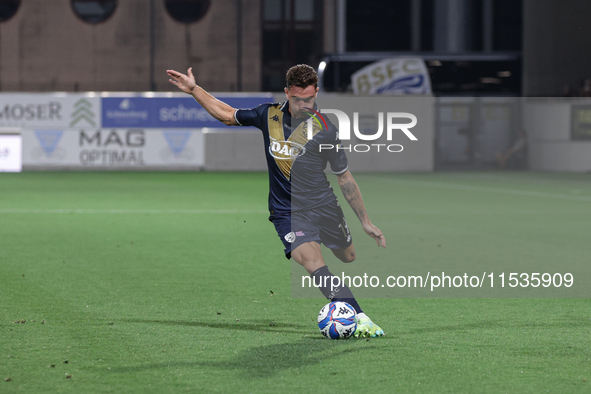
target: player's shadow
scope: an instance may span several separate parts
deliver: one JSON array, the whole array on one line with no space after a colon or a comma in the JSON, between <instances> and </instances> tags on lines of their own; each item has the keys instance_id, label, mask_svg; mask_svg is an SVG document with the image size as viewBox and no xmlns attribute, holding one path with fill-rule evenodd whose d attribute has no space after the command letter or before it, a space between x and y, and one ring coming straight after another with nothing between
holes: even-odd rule
<instances>
[{"instance_id":1,"label":"player's shadow","mask_svg":"<svg viewBox=\"0 0 591 394\"><path fill-rule=\"evenodd\" d=\"M242 352L235 358L227 362L217 362L209 366L224 370L233 370L241 372L251 377L266 378L290 369L303 368L322 363L329 359L338 364L340 357L363 351L375 347L365 341L331 341L319 336L319 341L303 340L285 344L277 344L255 347Z\"/></svg>"},{"instance_id":2,"label":"player's shadow","mask_svg":"<svg viewBox=\"0 0 591 394\"><path fill-rule=\"evenodd\" d=\"M111 369L118 373L133 373L153 369L176 368L213 368L229 372L234 371L251 378L269 378L288 369L306 368L325 361L329 359L338 364L340 356L345 356L375 348L371 342L354 340L344 341L330 341L320 337L320 341L312 341L308 339L302 339L296 342L255 347L242 351L236 356L228 360L216 361L163 363L132 367L124 367Z\"/></svg>"},{"instance_id":3,"label":"player's shadow","mask_svg":"<svg viewBox=\"0 0 591 394\"><path fill-rule=\"evenodd\" d=\"M246 331L286 333L310 334L311 330L309 325L269 321L264 322L258 321L250 321L244 320L228 322L226 321L188 321L166 320L154 320L132 319L122 319L121 321L132 323L144 323L164 325L195 327Z\"/></svg>"}]
</instances>

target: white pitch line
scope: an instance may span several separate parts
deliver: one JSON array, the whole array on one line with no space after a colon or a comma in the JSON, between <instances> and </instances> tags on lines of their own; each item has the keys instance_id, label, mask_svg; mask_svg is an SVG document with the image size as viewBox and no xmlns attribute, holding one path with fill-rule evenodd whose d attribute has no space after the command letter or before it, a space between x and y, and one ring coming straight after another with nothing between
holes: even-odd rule
<instances>
[{"instance_id":1,"label":"white pitch line","mask_svg":"<svg viewBox=\"0 0 591 394\"><path fill-rule=\"evenodd\" d=\"M20 209L17 208L13 209L0 209L0 214L83 214L264 214L269 212L263 210L218 210L196 209L177 210L173 209L166 210L148 209Z\"/></svg>"},{"instance_id":2,"label":"white pitch line","mask_svg":"<svg viewBox=\"0 0 591 394\"><path fill-rule=\"evenodd\" d=\"M418 186L435 187L459 190L463 190L481 192L490 192L495 193L516 195L547 198L580 201L591 202L591 197L562 194L557 194L541 192L513 189L509 189L485 187L455 184L436 182L393 179L371 178L380 182L389 183L404 183Z\"/></svg>"}]
</instances>

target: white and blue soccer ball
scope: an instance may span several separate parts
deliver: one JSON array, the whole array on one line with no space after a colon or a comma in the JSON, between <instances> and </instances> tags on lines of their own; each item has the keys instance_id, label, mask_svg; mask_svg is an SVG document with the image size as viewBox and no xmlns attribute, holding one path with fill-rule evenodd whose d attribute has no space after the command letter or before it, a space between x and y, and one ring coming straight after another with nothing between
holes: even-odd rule
<instances>
[{"instance_id":1,"label":"white and blue soccer ball","mask_svg":"<svg viewBox=\"0 0 591 394\"><path fill-rule=\"evenodd\" d=\"M320 331L326 338L333 339L347 339L353 335L357 327L357 315L355 309L348 303L340 301L327 303L320 311L318 317L318 324Z\"/></svg>"}]
</instances>

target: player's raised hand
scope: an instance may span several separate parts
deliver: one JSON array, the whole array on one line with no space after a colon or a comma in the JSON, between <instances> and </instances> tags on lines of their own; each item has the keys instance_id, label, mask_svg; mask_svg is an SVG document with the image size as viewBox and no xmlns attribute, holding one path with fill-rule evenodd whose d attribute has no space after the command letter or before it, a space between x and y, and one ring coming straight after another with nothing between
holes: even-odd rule
<instances>
[{"instance_id":1,"label":"player's raised hand","mask_svg":"<svg viewBox=\"0 0 591 394\"><path fill-rule=\"evenodd\" d=\"M192 72L192 67L189 67L186 75L177 71L173 70L167 70L167 74L168 74L170 78L169 80L172 84L176 85L179 89L188 94L191 94L193 90L196 86L196 82L194 76Z\"/></svg>"},{"instance_id":2,"label":"player's raised hand","mask_svg":"<svg viewBox=\"0 0 591 394\"><path fill-rule=\"evenodd\" d=\"M371 223L368 224L364 225L363 224L363 228L366 233L370 236L376 240L378 246L382 246L384 249L386 246L386 241L384 236L381 230L377 227Z\"/></svg>"}]
</instances>

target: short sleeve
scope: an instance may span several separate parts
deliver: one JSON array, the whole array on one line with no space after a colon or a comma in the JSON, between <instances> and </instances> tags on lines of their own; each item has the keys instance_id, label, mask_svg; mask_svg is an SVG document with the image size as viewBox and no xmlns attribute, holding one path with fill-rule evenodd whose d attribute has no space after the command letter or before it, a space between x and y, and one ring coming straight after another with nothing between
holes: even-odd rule
<instances>
[{"instance_id":1,"label":"short sleeve","mask_svg":"<svg viewBox=\"0 0 591 394\"><path fill-rule=\"evenodd\" d=\"M263 104L251 109L237 109L234 114L234 117L239 126L243 126L254 127L262 129L263 125L264 111L268 106L268 104Z\"/></svg>"},{"instance_id":2,"label":"short sleeve","mask_svg":"<svg viewBox=\"0 0 591 394\"><path fill-rule=\"evenodd\" d=\"M344 150L342 149L337 149L341 147L341 142L339 138L337 133L336 128L333 124L330 124L329 132L327 136L327 140L326 143L334 146L333 149L326 150L327 155L327 159L330 164L332 172L336 175L340 175L344 173L348 170L348 160Z\"/></svg>"},{"instance_id":3,"label":"short sleeve","mask_svg":"<svg viewBox=\"0 0 591 394\"><path fill-rule=\"evenodd\" d=\"M348 170L348 160L343 149L336 152L335 148L335 153L329 161L331 168L332 172L336 175L340 175L344 173Z\"/></svg>"}]
</instances>

